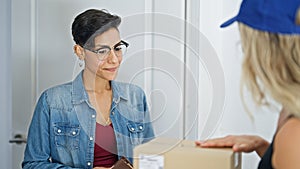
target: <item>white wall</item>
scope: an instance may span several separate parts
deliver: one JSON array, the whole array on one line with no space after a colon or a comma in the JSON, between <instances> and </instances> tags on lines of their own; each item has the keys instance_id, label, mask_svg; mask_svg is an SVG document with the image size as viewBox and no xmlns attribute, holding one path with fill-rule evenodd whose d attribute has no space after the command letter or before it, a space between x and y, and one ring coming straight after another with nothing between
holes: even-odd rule
<instances>
[{"instance_id":1,"label":"white wall","mask_svg":"<svg viewBox=\"0 0 300 169\"><path fill-rule=\"evenodd\" d=\"M185 2L181 0L155 0L153 8L153 23L152 27L153 43L152 55L151 57L153 70L152 71L152 90L151 97L153 122L154 128L158 137L164 137L183 138L185 134L183 130L184 122L183 124L184 102L184 52L184 26ZM168 10L165 8L168 7Z\"/></svg>"},{"instance_id":2,"label":"white wall","mask_svg":"<svg viewBox=\"0 0 300 169\"><path fill-rule=\"evenodd\" d=\"M1 134L0 141L0 163L2 168L11 169L11 145L8 143L11 136L10 134L11 124L11 73L10 60L11 62L10 53L10 0L1 0L0 3L0 30L0 50L1 52L0 59L0 112L1 116L0 121L0 136Z\"/></svg>"}]
</instances>

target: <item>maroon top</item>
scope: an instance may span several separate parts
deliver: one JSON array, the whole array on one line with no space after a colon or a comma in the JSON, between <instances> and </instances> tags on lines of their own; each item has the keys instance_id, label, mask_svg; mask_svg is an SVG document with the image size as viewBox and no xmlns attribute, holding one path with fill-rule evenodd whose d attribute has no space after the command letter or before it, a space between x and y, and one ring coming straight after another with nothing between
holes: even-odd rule
<instances>
[{"instance_id":1,"label":"maroon top","mask_svg":"<svg viewBox=\"0 0 300 169\"><path fill-rule=\"evenodd\" d=\"M116 141L112 124L111 124L108 126L104 126L98 123L96 123L96 135L94 151L94 167L109 167L113 166L118 159L117 152L117 150Z\"/></svg>"}]
</instances>

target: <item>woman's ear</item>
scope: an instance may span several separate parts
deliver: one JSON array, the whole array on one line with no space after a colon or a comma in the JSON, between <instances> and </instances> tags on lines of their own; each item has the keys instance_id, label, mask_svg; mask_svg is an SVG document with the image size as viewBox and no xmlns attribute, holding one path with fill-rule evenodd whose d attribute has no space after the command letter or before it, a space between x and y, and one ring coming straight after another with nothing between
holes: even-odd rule
<instances>
[{"instance_id":1,"label":"woman's ear","mask_svg":"<svg viewBox=\"0 0 300 169\"><path fill-rule=\"evenodd\" d=\"M84 50L80 45L76 44L75 46L74 44L73 50L74 48L74 52L80 60L84 60L85 56Z\"/></svg>"},{"instance_id":2,"label":"woman's ear","mask_svg":"<svg viewBox=\"0 0 300 169\"><path fill-rule=\"evenodd\" d=\"M295 21L296 25L300 25L300 7L299 7L296 14L296 20Z\"/></svg>"}]
</instances>

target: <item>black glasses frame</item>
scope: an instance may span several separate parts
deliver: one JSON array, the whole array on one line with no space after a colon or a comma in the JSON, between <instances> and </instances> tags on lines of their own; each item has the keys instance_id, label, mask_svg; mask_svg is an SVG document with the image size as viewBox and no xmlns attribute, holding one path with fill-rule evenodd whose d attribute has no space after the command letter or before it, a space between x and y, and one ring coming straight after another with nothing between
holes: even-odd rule
<instances>
[{"instance_id":1,"label":"black glasses frame","mask_svg":"<svg viewBox=\"0 0 300 169\"><path fill-rule=\"evenodd\" d=\"M105 60L110 52L111 52L112 48L108 46L100 46L102 47L96 50L92 50L88 48L83 47L83 48L96 54L99 55L101 50L106 49L104 48L108 49L110 50L106 53L105 57L106 55L106 57L100 59L99 57L99 60ZM120 42L113 46L113 49L115 49L119 46L121 45L125 45L126 49L127 49L129 45L130 44L122 40Z\"/></svg>"}]
</instances>

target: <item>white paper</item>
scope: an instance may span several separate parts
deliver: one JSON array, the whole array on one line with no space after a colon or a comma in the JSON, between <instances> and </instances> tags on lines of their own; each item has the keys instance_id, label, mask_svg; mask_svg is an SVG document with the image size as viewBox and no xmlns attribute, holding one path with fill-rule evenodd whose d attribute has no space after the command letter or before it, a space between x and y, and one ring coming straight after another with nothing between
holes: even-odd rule
<instances>
[{"instance_id":1,"label":"white paper","mask_svg":"<svg viewBox=\"0 0 300 169\"><path fill-rule=\"evenodd\" d=\"M164 157L160 155L152 155L140 154L139 157L139 169L163 169L164 167Z\"/></svg>"}]
</instances>

